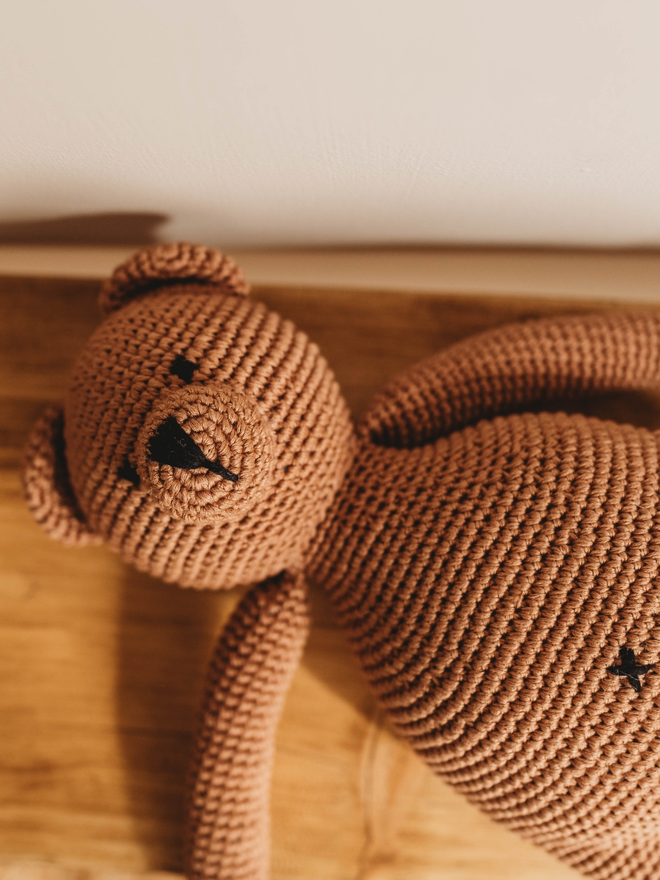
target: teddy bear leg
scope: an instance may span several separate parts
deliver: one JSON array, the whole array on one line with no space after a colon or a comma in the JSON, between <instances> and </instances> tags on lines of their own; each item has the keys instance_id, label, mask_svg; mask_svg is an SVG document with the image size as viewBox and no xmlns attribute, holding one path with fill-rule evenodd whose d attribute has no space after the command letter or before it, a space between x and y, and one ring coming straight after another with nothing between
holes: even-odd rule
<instances>
[{"instance_id":1,"label":"teddy bear leg","mask_svg":"<svg viewBox=\"0 0 660 880\"><path fill-rule=\"evenodd\" d=\"M200 729L191 768L186 855L188 877L192 880L265 880L269 876L270 833L270 785L276 728L287 691L307 638L310 621L303 576L284 573L251 589L234 612L221 636L210 666Z\"/></svg>"}]
</instances>

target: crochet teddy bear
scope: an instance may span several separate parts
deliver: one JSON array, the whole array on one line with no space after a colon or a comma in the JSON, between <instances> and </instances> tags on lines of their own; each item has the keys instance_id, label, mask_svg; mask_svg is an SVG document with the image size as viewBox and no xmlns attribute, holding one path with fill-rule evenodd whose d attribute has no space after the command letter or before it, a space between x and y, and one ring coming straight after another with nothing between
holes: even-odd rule
<instances>
[{"instance_id":1,"label":"crochet teddy bear","mask_svg":"<svg viewBox=\"0 0 660 880\"><path fill-rule=\"evenodd\" d=\"M660 378L660 315L648 312L565 317L514 324L461 342L406 371L379 394L355 429L337 383L316 346L290 323L251 299L239 268L216 250L182 244L145 249L117 269L100 291L103 320L76 362L63 412L50 409L31 432L23 481L31 512L48 533L71 546L104 540L132 566L183 587L221 589L254 583L227 624L212 661L191 775L186 859L190 879L265 880L269 869L269 784L277 720L309 628L305 579L322 584L392 726L435 771L498 821L595 878L649 880L660 875L660 678L652 674L660 653L660 475L657 433L574 414L539 411L543 402L605 390L652 388Z\"/></svg>"}]
</instances>

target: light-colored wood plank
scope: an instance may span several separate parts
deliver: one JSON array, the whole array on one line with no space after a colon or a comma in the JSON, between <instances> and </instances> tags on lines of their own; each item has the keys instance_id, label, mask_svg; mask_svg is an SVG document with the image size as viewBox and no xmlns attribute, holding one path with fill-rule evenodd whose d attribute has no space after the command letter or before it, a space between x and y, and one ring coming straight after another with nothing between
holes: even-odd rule
<instances>
[{"instance_id":1,"label":"light-colored wood plank","mask_svg":"<svg viewBox=\"0 0 660 880\"><path fill-rule=\"evenodd\" d=\"M501 249L417 247L375 248L273 249L228 249L253 284L284 287L309 286L414 292L457 293L500 295L551 296L595 300L660 303L660 250L631 251L537 249ZM11 275L103 279L122 261L135 252L136 246L26 245L0 244L0 274Z\"/></svg>"},{"instance_id":2,"label":"light-colored wood plank","mask_svg":"<svg viewBox=\"0 0 660 880\"><path fill-rule=\"evenodd\" d=\"M67 549L47 539L30 520L21 497L18 472L22 447L30 426L46 403L62 399L71 362L96 323L95 282L7 278L0 280L0 721L0 866L11 880L64 879L66 872L130 872L179 871L184 776L204 668L214 640L237 597L180 590L131 571L105 548ZM575 873L493 823L448 788L389 734L321 592L314 590L314 626L302 664L295 678L278 734L273 797L273 880L527 880L569 880ZM518 317L619 306L582 301L380 293L355 290L260 287L254 294L291 318L320 344L339 378L354 413L359 414L374 391L399 369L467 334ZM591 403L590 410L654 426L660 425L660 402L652 395L609 396Z\"/></svg>"}]
</instances>

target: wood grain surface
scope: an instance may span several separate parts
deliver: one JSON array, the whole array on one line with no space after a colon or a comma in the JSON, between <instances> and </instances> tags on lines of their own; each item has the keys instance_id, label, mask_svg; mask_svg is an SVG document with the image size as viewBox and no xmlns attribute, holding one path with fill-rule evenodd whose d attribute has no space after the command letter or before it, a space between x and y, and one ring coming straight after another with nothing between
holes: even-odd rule
<instances>
[{"instance_id":1,"label":"wood grain surface","mask_svg":"<svg viewBox=\"0 0 660 880\"><path fill-rule=\"evenodd\" d=\"M180 871L183 781L205 665L213 642L237 597L180 590L131 571L105 548L67 549L48 539L30 519L21 496L18 468L28 429L47 403L62 401L71 363L98 321L95 282L4 277L0 285L0 880L51 880L145 872ZM287 702L278 737L273 792L273 880L568 880L577 874L488 820L433 775L389 734L321 592L313 591L314 628ZM253 294L294 321L321 345L357 417L371 396L398 370L466 335L520 317L621 307L599 302L381 292L260 287ZM660 404L652 395L611 396L589 403L589 411L656 427L660 424Z\"/></svg>"},{"instance_id":2,"label":"wood grain surface","mask_svg":"<svg viewBox=\"0 0 660 880\"><path fill-rule=\"evenodd\" d=\"M263 285L350 288L412 292L489 294L499 296L503 294L536 297L560 296L585 300L660 303L660 250L533 248L493 248L433 246L388 246L384 247L319 247L299 249L230 249L230 254L242 268L251 283ZM134 253L138 245L14 244L3 243L0 229L0 275L81 278L99 281L108 276L116 266Z\"/></svg>"}]
</instances>

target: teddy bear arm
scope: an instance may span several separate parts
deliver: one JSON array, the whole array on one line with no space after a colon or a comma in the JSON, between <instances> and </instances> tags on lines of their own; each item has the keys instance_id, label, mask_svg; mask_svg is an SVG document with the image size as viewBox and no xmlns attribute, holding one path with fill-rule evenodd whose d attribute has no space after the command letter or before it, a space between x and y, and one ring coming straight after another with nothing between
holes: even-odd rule
<instances>
[{"instance_id":1,"label":"teddy bear arm","mask_svg":"<svg viewBox=\"0 0 660 880\"><path fill-rule=\"evenodd\" d=\"M526 406L564 398L579 397L598 392L649 389L660 382L660 312L638 311L559 317L516 323L489 331L460 342L420 362L396 378L376 397L361 424L361 431L379 445L407 448L423 445L484 418L507 413Z\"/></svg>"},{"instance_id":2,"label":"teddy bear arm","mask_svg":"<svg viewBox=\"0 0 660 880\"><path fill-rule=\"evenodd\" d=\"M303 650L309 628L309 613L303 576L286 572L252 588L240 603L223 631L211 663L190 777L186 855L188 877L195 880L212 876L218 880L266 880L269 874L269 822L270 782L274 752L275 733L287 691Z\"/></svg>"}]
</instances>

